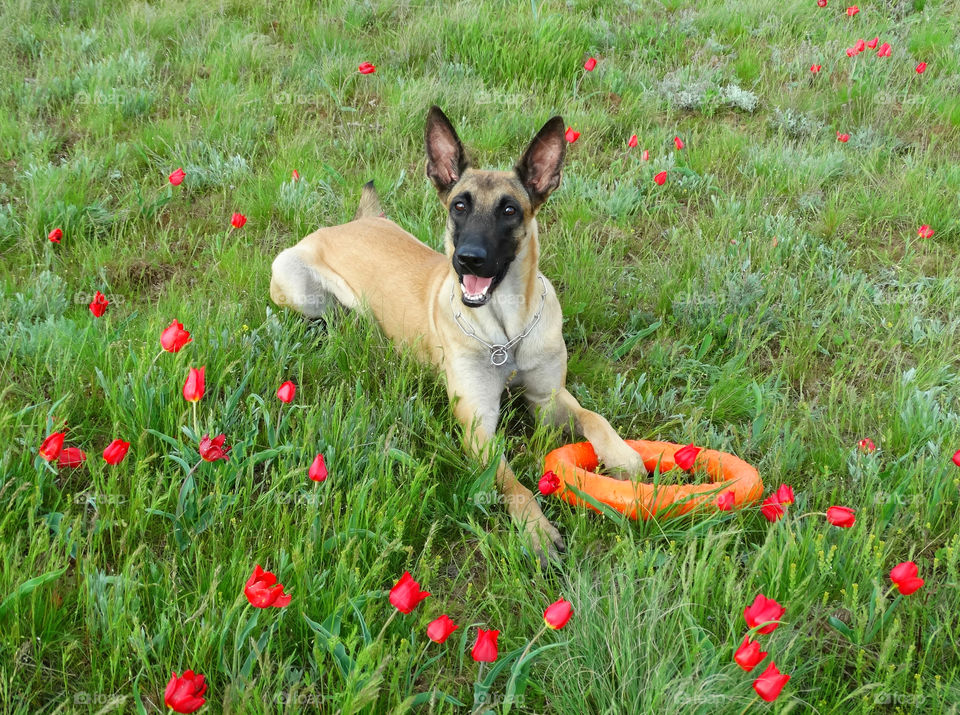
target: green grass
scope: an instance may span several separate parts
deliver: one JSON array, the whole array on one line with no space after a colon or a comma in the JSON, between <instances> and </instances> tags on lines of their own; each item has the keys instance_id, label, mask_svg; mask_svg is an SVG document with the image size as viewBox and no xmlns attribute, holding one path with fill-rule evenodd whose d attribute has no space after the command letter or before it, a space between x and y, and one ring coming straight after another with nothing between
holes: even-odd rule
<instances>
[{"instance_id":1,"label":"green grass","mask_svg":"<svg viewBox=\"0 0 960 715\"><path fill-rule=\"evenodd\" d=\"M208 712L471 712L445 701L414 707L409 697L435 689L470 705L478 668L468 654L477 626L499 629L502 655L523 648L540 626L543 608L561 595L573 602L575 617L534 661L514 713L956 712L960 696L960 472L949 459L960 446L960 220L959 9L951 2L867 3L850 19L839 2L682 2L543 1L252 3L24 2L0 9L0 440L0 712L160 712L169 671L191 668L208 676ZM480 166L509 167L545 119L557 112L583 135L570 148L562 185L540 214L542 266L564 306L571 392L628 437L690 442L734 453L756 465L768 487L792 483L799 499L782 522L768 524L756 509L704 519L633 523L541 500L569 544L561 564L542 571L493 495L486 466L464 457L442 384L364 320L345 314L325 329L277 309L268 301L269 264L277 252L319 226L350 219L363 182L375 178L390 217L433 246L440 246L443 211L423 174L423 119L432 102L444 108ZM775 705L760 703L731 655L745 633L742 611L760 591L786 606L785 623L761 643L791 680ZM534 486L545 454L567 438L535 426L513 399L506 401L504 446L521 480ZM241 591L256 562L275 572L294 598L290 607L254 613ZM57 472L36 456L44 436L65 419L70 443L88 451L85 469ZM434 595L376 637L392 612L384 594L406 569ZM880 628L892 565L916 560L927 585L899 602ZM231 459L187 472L198 460L194 431L227 434ZM206 365L207 391L195 415L179 393L188 367ZM446 644L422 651L425 625L444 612L462 626ZM157 357L160 332L176 317L194 336L184 351ZM856 508L857 525L842 531L813 516L835 503ZM879 34L894 56L847 58L843 49ZM124 463L108 468L99 453L116 436L133 443ZM312 457L323 451L331 474L322 485L305 479ZM113 301L104 317L94 320L86 306L96 289ZM505 712L506 670L489 690L495 712ZM294 405L280 405L275 390L287 378L299 385ZM165 177L182 165L187 181L171 189ZM250 218L240 231L229 229L234 210ZM871 455L855 448L863 436L879 446ZM56 225L65 231L60 246L45 239ZM921 223L936 228L930 241L915 236ZM580 68L590 54L601 61L589 75ZM372 76L355 71L363 60L378 65ZM340 630L327 640L309 622ZM665 168L670 180L658 188L651 177Z\"/></svg>"}]
</instances>

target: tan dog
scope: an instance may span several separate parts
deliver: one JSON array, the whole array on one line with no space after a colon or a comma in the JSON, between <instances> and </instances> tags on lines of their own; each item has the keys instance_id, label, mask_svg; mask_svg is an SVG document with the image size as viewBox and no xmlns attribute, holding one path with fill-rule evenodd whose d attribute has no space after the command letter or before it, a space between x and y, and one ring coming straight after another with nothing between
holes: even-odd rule
<instances>
[{"instance_id":1,"label":"tan dog","mask_svg":"<svg viewBox=\"0 0 960 715\"><path fill-rule=\"evenodd\" d=\"M581 407L565 387L567 358L561 330L562 311L552 285L538 270L539 243L536 211L559 184L566 145L563 120L556 115L545 124L512 171L473 170L451 123L439 108L431 107L426 124L427 172L448 212L444 257L383 216L371 182L365 187L357 219L342 225L319 229L277 256L272 265L271 296L276 304L291 307L310 318L320 317L335 301L349 308L367 306L385 333L443 371L455 415L464 427L464 446L473 457L485 458L497 428L501 396L507 385L523 385L525 398L539 419L561 426L572 425L591 442L605 467L621 475L647 474L642 461L602 416ZM560 534L543 514L531 491L520 483L502 456L495 477L511 516L526 528L539 555L563 546Z\"/></svg>"}]
</instances>

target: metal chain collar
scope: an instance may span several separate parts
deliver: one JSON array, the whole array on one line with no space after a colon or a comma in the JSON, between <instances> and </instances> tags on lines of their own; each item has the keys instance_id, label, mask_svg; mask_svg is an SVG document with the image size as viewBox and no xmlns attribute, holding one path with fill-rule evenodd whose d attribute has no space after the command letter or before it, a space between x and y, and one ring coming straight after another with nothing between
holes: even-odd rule
<instances>
[{"instance_id":1,"label":"metal chain collar","mask_svg":"<svg viewBox=\"0 0 960 715\"><path fill-rule=\"evenodd\" d=\"M485 341L477 335L472 326L462 318L462 314L454 305L456 284L452 287L450 300L455 322L465 335L472 338L487 347L491 352L490 360L492 365L501 366L506 363L509 356L507 351L516 345L530 333L540 320L545 303L545 298L547 290L545 281L542 275L537 274L542 286L541 303L529 326L519 335L503 344L492 344Z\"/></svg>"}]
</instances>

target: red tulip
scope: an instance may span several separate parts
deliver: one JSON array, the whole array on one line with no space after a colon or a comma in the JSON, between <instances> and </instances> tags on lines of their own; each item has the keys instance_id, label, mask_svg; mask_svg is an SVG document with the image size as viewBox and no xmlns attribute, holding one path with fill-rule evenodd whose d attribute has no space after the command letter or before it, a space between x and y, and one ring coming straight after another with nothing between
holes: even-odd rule
<instances>
[{"instance_id":1,"label":"red tulip","mask_svg":"<svg viewBox=\"0 0 960 715\"><path fill-rule=\"evenodd\" d=\"M448 616L444 614L430 623L427 628L427 636L433 641L439 644L443 643L458 627Z\"/></svg>"},{"instance_id":2,"label":"red tulip","mask_svg":"<svg viewBox=\"0 0 960 715\"><path fill-rule=\"evenodd\" d=\"M850 135L847 133L840 133L838 130L837 135L837 140L843 143L845 143L849 141Z\"/></svg>"},{"instance_id":3,"label":"red tulip","mask_svg":"<svg viewBox=\"0 0 960 715\"><path fill-rule=\"evenodd\" d=\"M84 463L86 459L86 455L84 451L77 447L66 447L60 452L57 464L59 468L70 468L75 469L81 467Z\"/></svg>"},{"instance_id":4,"label":"red tulip","mask_svg":"<svg viewBox=\"0 0 960 715\"><path fill-rule=\"evenodd\" d=\"M846 8L846 13L851 17L853 16L859 12L859 7L855 5L850 7Z\"/></svg>"},{"instance_id":5,"label":"red tulip","mask_svg":"<svg viewBox=\"0 0 960 715\"><path fill-rule=\"evenodd\" d=\"M564 599L559 599L544 610L544 620L546 625L553 630L558 630L563 628L567 623L573 614L572 604Z\"/></svg>"},{"instance_id":6,"label":"red tulip","mask_svg":"<svg viewBox=\"0 0 960 715\"><path fill-rule=\"evenodd\" d=\"M498 657L497 640L500 631L494 630L486 630L478 628L478 633L476 642L473 647L471 654L474 660L480 662L494 662Z\"/></svg>"},{"instance_id":7,"label":"red tulip","mask_svg":"<svg viewBox=\"0 0 960 715\"><path fill-rule=\"evenodd\" d=\"M633 148L637 147L638 145L638 138L636 134L634 134L629 138L628 143L628 147Z\"/></svg>"},{"instance_id":8,"label":"red tulip","mask_svg":"<svg viewBox=\"0 0 960 715\"><path fill-rule=\"evenodd\" d=\"M762 502L761 511L764 517L771 522L775 522L784 516L785 511L777 498L776 493L768 497Z\"/></svg>"},{"instance_id":9,"label":"red tulip","mask_svg":"<svg viewBox=\"0 0 960 715\"><path fill-rule=\"evenodd\" d=\"M743 614L748 627L752 629L763 623L774 621L779 621L786 611L776 600L767 598L762 593L757 595L751 606L745 608ZM757 630L757 634L769 634L778 627L779 623L775 622L762 627Z\"/></svg>"},{"instance_id":10,"label":"red tulip","mask_svg":"<svg viewBox=\"0 0 960 715\"><path fill-rule=\"evenodd\" d=\"M391 604L398 609L401 613L408 614L423 600L431 595L429 592L421 591L420 587L407 570L390 591L389 598Z\"/></svg>"},{"instance_id":11,"label":"red tulip","mask_svg":"<svg viewBox=\"0 0 960 715\"><path fill-rule=\"evenodd\" d=\"M559 477L552 471L548 471L543 474L538 483L539 491L544 495L549 495L554 493L560 488L561 484Z\"/></svg>"},{"instance_id":12,"label":"red tulip","mask_svg":"<svg viewBox=\"0 0 960 715\"><path fill-rule=\"evenodd\" d=\"M855 48L851 47L846 49L846 54L847 56L852 58L858 54Z\"/></svg>"},{"instance_id":13,"label":"red tulip","mask_svg":"<svg viewBox=\"0 0 960 715\"><path fill-rule=\"evenodd\" d=\"M190 368L188 376L183 387L183 395L186 400L194 403L203 397L205 389L205 375L204 377L205 366L198 369L194 368Z\"/></svg>"},{"instance_id":14,"label":"red tulip","mask_svg":"<svg viewBox=\"0 0 960 715\"><path fill-rule=\"evenodd\" d=\"M275 607L280 608L287 606L292 601L292 596L283 592L283 585L277 583L277 577L274 573L263 570L257 563L253 573L246 583L244 593L252 606L259 608Z\"/></svg>"},{"instance_id":15,"label":"red tulip","mask_svg":"<svg viewBox=\"0 0 960 715\"><path fill-rule=\"evenodd\" d=\"M59 228L55 228L48 233L48 239L52 242L56 243L60 243L63 235L63 230Z\"/></svg>"},{"instance_id":16,"label":"red tulip","mask_svg":"<svg viewBox=\"0 0 960 715\"><path fill-rule=\"evenodd\" d=\"M953 455L952 460L953 462L956 466L960 467L960 450L959 450Z\"/></svg>"},{"instance_id":17,"label":"red tulip","mask_svg":"<svg viewBox=\"0 0 960 715\"><path fill-rule=\"evenodd\" d=\"M231 224L233 227L238 229L243 227L247 221L246 216L241 213L236 212L232 214L231 220Z\"/></svg>"},{"instance_id":18,"label":"red tulip","mask_svg":"<svg viewBox=\"0 0 960 715\"><path fill-rule=\"evenodd\" d=\"M730 511L734 508L735 502L735 495L733 491L728 490L728 491L721 493L716 500L716 506L721 511Z\"/></svg>"},{"instance_id":19,"label":"red tulip","mask_svg":"<svg viewBox=\"0 0 960 715\"><path fill-rule=\"evenodd\" d=\"M55 460L59 457L63 448L65 433L61 432L57 432L51 434L44 439L39 450L39 455L48 462Z\"/></svg>"},{"instance_id":20,"label":"red tulip","mask_svg":"<svg viewBox=\"0 0 960 715\"><path fill-rule=\"evenodd\" d=\"M866 44L863 39L859 39L854 46L854 50L858 53L863 52L867 45Z\"/></svg>"},{"instance_id":21,"label":"red tulip","mask_svg":"<svg viewBox=\"0 0 960 715\"><path fill-rule=\"evenodd\" d=\"M126 456L131 444L120 439L115 439L103 450L103 458L108 464L113 465L119 464Z\"/></svg>"},{"instance_id":22,"label":"red tulip","mask_svg":"<svg viewBox=\"0 0 960 715\"><path fill-rule=\"evenodd\" d=\"M891 56L891 46L885 42L880 47L877 53L877 57L887 57Z\"/></svg>"},{"instance_id":23,"label":"red tulip","mask_svg":"<svg viewBox=\"0 0 960 715\"><path fill-rule=\"evenodd\" d=\"M328 473L323 454L317 454L308 471L308 476L311 480L319 482L326 480Z\"/></svg>"},{"instance_id":24,"label":"red tulip","mask_svg":"<svg viewBox=\"0 0 960 715\"><path fill-rule=\"evenodd\" d=\"M819 64L815 64L810 66L810 71L815 74L820 72L823 66Z\"/></svg>"},{"instance_id":25,"label":"red tulip","mask_svg":"<svg viewBox=\"0 0 960 715\"><path fill-rule=\"evenodd\" d=\"M827 6L828 2L828 0L817 0L817 5L822 8Z\"/></svg>"},{"instance_id":26,"label":"red tulip","mask_svg":"<svg viewBox=\"0 0 960 715\"><path fill-rule=\"evenodd\" d=\"M584 69L589 72L589 71L593 71L597 64L597 60L591 56L584 64Z\"/></svg>"},{"instance_id":27,"label":"red tulip","mask_svg":"<svg viewBox=\"0 0 960 715\"><path fill-rule=\"evenodd\" d=\"M369 62L362 62L358 67L358 71L362 74L373 74L376 70L376 66Z\"/></svg>"},{"instance_id":28,"label":"red tulip","mask_svg":"<svg viewBox=\"0 0 960 715\"><path fill-rule=\"evenodd\" d=\"M781 485L776 492L776 497L778 502L783 505L788 505L794 503L795 499L792 487L788 485Z\"/></svg>"},{"instance_id":29,"label":"red tulip","mask_svg":"<svg viewBox=\"0 0 960 715\"><path fill-rule=\"evenodd\" d=\"M290 381L286 381L278 388L277 395L278 399L285 403L289 403L293 401L296 391L296 387L294 383Z\"/></svg>"},{"instance_id":30,"label":"red tulip","mask_svg":"<svg viewBox=\"0 0 960 715\"><path fill-rule=\"evenodd\" d=\"M686 471L690 471L694 467L697 455L703 450L692 443L674 452L674 461L677 466Z\"/></svg>"},{"instance_id":31,"label":"red tulip","mask_svg":"<svg viewBox=\"0 0 960 715\"><path fill-rule=\"evenodd\" d=\"M231 448L230 446L224 446L225 439L225 435L221 434L211 440L209 434L205 434L199 444L198 450L202 459L209 462L213 462L219 460L228 461L228 453Z\"/></svg>"},{"instance_id":32,"label":"red tulip","mask_svg":"<svg viewBox=\"0 0 960 715\"><path fill-rule=\"evenodd\" d=\"M927 63L925 62L920 62L916 67L916 71L918 74L922 74L926 71L927 67Z\"/></svg>"},{"instance_id":33,"label":"red tulip","mask_svg":"<svg viewBox=\"0 0 960 715\"><path fill-rule=\"evenodd\" d=\"M930 238L934 235L935 231L928 225L922 225L918 230L918 236L926 239Z\"/></svg>"},{"instance_id":34,"label":"red tulip","mask_svg":"<svg viewBox=\"0 0 960 715\"><path fill-rule=\"evenodd\" d=\"M89 308L94 317L98 318L102 316L110 302L106 298L100 291L96 291L95 295L89 306Z\"/></svg>"},{"instance_id":35,"label":"red tulip","mask_svg":"<svg viewBox=\"0 0 960 715\"><path fill-rule=\"evenodd\" d=\"M758 695L764 700L768 702L774 701L779 695L783 687L789 680L791 676L783 674L779 671L772 661L765 671L754 681L753 686Z\"/></svg>"},{"instance_id":36,"label":"red tulip","mask_svg":"<svg viewBox=\"0 0 960 715\"><path fill-rule=\"evenodd\" d=\"M855 513L853 509L841 506L832 506L827 509L826 518L832 525L843 528L849 528L853 526L855 522Z\"/></svg>"},{"instance_id":37,"label":"red tulip","mask_svg":"<svg viewBox=\"0 0 960 715\"><path fill-rule=\"evenodd\" d=\"M170 183L175 186L180 185L183 181L185 177L185 173L182 168L178 168L178 169L171 173L168 178Z\"/></svg>"},{"instance_id":38,"label":"red tulip","mask_svg":"<svg viewBox=\"0 0 960 715\"><path fill-rule=\"evenodd\" d=\"M654 176L654 180L657 185L662 185L665 183L667 176L667 171L662 171Z\"/></svg>"},{"instance_id":39,"label":"red tulip","mask_svg":"<svg viewBox=\"0 0 960 715\"><path fill-rule=\"evenodd\" d=\"M300 176L297 170L295 168L292 172L292 181L296 182L300 180Z\"/></svg>"},{"instance_id":40,"label":"red tulip","mask_svg":"<svg viewBox=\"0 0 960 715\"><path fill-rule=\"evenodd\" d=\"M744 671L749 672L766 657L769 653L761 651L759 642L750 640L749 636L744 636L743 642L736 650L734 656L734 660Z\"/></svg>"},{"instance_id":41,"label":"red tulip","mask_svg":"<svg viewBox=\"0 0 960 715\"><path fill-rule=\"evenodd\" d=\"M170 325L162 331L160 339L162 349L172 353L177 353L188 343L192 340L189 332L184 329L183 325L174 319Z\"/></svg>"},{"instance_id":42,"label":"red tulip","mask_svg":"<svg viewBox=\"0 0 960 715\"><path fill-rule=\"evenodd\" d=\"M164 701L167 707L178 713L188 714L196 711L206 703L203 696L207 689L207 684L203 675L196 674L191 670L186 670L181 678L173 671L164 693Z\"/></svg>"},{"instance_id":43,"label":"red tulip","mask_svg":"<svg viewBox=\"0 0 960 715\"><path fill-rule=\"evenodd\" d=\"M568 127L565 133L565 137L566 141L570 143L574 143L580 137L580 132L575 131L572 127Z\"/></svg>"},{"instance_id":44,"label":"red tulip","mask_svg":"<svg viewBox=\"0 0 960 715\"><path fill-rule=\"evenodd\" d=\"M892 569L890 573L890 577L902 595L910 595L924 585L924 579L918 577L918 567L913 561L907 561L899 564Z\"/></svg>"},{"instance_id":45,"label":"red tulip","mask_svg":"<svg viewBox=\"0 0 960 715\"><path fill-rule=\"evenodd\" d=\"M876 447L873 441L869 438L864 438L859 441L857 446L861 451L869 453L875 451Z\"/></svg>"},{"instance_id":46,"label":"red tulip","mask_svg":"<svg viewBox=\"0 0 960 715\"><path fill-rule=\"evenodd\" d=\"M649 159L649 150L644 149L642 153L641 159L644 161L648 161Z\"/></svg>"},{"instance_id":47,"label":"red tulip","mask_svg":"<svg viewBox=\"0 0 960 715\"><path fill-rule=\"evenodd\" d=\"M677 150L682 150L685 146L683 141L677 136L675 136L674 139L674 143Z\"/></svg>"},{"instance_id":48,"label":"red tulip","mask_svg":"<svg viewBox=\"0 0 960 715\"><path fill-rule=\"evenodd\" d=\"M879 37L876 37L866 43L866 47L871 48L869 49L874 49L876 48L879 41Z\"/></svg>"}]
</instances>

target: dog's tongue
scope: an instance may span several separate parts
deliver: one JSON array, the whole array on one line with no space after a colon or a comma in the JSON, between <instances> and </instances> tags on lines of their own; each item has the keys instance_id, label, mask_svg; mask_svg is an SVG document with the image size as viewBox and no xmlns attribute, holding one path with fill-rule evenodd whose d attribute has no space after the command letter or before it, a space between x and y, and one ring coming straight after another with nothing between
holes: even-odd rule
<instances>
[{"instance_id":1,"label":"dog's tongue","mask_svg":"<svg viewBox=\"0 0 960 715\"><path fill-rule=\"evenodd\" d=\"M463 285L467 292L472 295L477 295L483 293L491 285L493 278L491 277L482 277L466 274L463 277Z\"/></svg>"}]
</instances>

